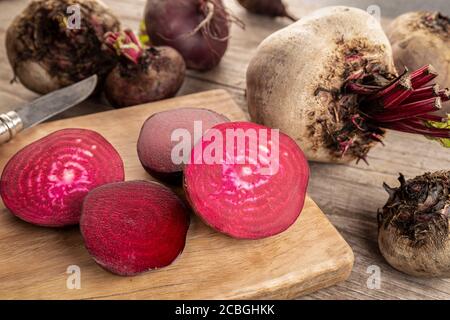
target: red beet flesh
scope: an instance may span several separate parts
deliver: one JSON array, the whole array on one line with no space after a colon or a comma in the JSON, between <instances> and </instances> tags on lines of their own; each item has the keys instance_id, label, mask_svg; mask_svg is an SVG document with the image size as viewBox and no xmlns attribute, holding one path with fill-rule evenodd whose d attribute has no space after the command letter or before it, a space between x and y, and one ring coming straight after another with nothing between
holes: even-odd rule
<instances>
[{"instance_id":1,"label":"red beet flesh","mask_svg":"<svg viewBox=\"0 0 450 320\"><path fill-rule=\"evenodd\" d=\"M28 145L13 156L4 168L1 180L0 194L6 207L16 216L26 221L37 225L55 227L77 224L80 218L82 202L87 193L96 187L106 183L124 180L124 169L122 159L112 145L99 134L93 131L84 129L63 129L55 132Z\"/></svg>"},{"instance_id":2,"label":"red beet flesh","mask_svg":"<svg viewBox=\"0 0 450 320\"><path fill-rule=\"evenodd\" d=\"M166 266L172 263L183 250L189 225L189 217L188 212L180 199L169 189L155 182L139 181L131 181L108 184L97 188L89 193L83 204L83 210L80 222L80 228L88 251L99 265L116 274L127 276Z\"/></svg>"},{"instance_id":3,"label":"red beet flesh","mask_svg":"<svg viewBox=\"0 0 450 320\"><path fill-rule=\"evenodd\" d=\"M147 32L153 44L158 46L165 45L175 48L183 57L188 68L199 70L209 70L216 66L220 61L226 50L228 45L229 29L229 18L221 0L148 0L146 5L144 18Z\"/></svg>"},{"instance_id":4,"label":"red beet flesh","mask_svg":"<svg viewBox=\"0 0 450 320\"><path fill-rule=\"evenodd\" d=\"M285 230L295 222L303 208L309 176L309 168L304 154L293 140L286 135L279 133L279 140L275 139L270 143L274 134L267 128L253 123L241 122L231 122L217 125L207 132L191 152L191 163L186 165L184 172L184 186L187 197L194 211L209 225L219 231L235 238L252 239L264 238L280 233ZM222 155L215 163L207 162L207 150L211 150L218 146L215 142L217 137L212 134L214 128L225 137L228 132L235 132L240 129L247 133L257 132L257 139L246 139L244 144L240 144L236 138L224 138L219 144L225 150ZM276 154L277 146L279 150L279 157L274 157L273 163L278 160L278 169L269 174L263 168L267 170L270 157ZM251 144L256 144L257 153L249 152L256 149ZM267 139L263 138L262 132L267 132ZM234 147L230 147L230 141L234 139ZM205 156L202 161L202 149ZM246 147L239 149L239 145Z\"/></svg>"},{"instance_id":5,"label":"red beet flesh","mask_svg":"<svg viewBox=\"0 0 450 320\"><path fill-rule=\"evenodd\" d=\"M226 117L213 111L205 109L187 108L181 108L173 110L161 112L153 115L146 120L141 130L137 145L138 156L144 168L152 175L156 178L169 182L177 183L181 181L183 167L183 163L177 164L172 160L171 154L173 149L179 142L177 141L172 141L171 136L175 129L186 129L189 133L191 137L191 146L195 145L194 136L194 121L202 121L202 134L208 129L220 123L230 121ZM200 140L201 134L198 138Z\"/></svg>"}]
</instances>

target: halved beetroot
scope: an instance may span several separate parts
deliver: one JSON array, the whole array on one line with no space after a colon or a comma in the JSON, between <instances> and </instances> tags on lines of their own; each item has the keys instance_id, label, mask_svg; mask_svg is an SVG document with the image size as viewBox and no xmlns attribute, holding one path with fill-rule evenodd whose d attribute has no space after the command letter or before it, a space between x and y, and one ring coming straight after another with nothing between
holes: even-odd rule
<instances>
[{"instance_id":1,"label":"halved beetroot","mask_svg":"<svg viewBox=\"0 0 450 320\"><path fill-rule=\"evenodd\" d=\"M186 129L191 137L189 152L197 141L194 141L194 121L201 121L202 130L197 140L199 140L204 132L217 124L230 121L228 118L211 110L194 108L180 108L178 109L160 112L153 115L146 120L141 130L137 145L138 155L141 163L148 173L157 178L169 182L176 183L181 181L183 167L184 163L177 163L172 160L172 149L180 142L171 140L172 133L178 129Z\"/></svg>"},{"instance_id":2,"label":"halved beetroot","mask_svg":"<svg viewBox=\"0 0 450 320\"><path fill-rule=\"evenodd\" d=\"M131 181L108 184L97 188L89 193L84 202L80 225L86 248L99 265L116 274L127 276L166 266L172 263L183 250L189 225L189 214L181 200L169 189L155 182L139 181Z\"/></svg>"},{"instance_id":3,"label":"halved beetroot","mask_svg":"<svg viewBox=\"0 0 450 320\"><path fill-rule=\"evenodd\" d=\"M87 193L94 188L102 184L124 180L124 167L121 157L111 144L99 134L93 131L84 129L63 129L48 135L23 148L12 157L6 165L3 171L0 184L0 193L6 207L16 216L28 222L38 225L52 227L60 227L68 225L78 224L81 212L82 202Z\"/></svg>"},{"instance_id":4,"label":"halved beetroot","mask_svg":"<svg viewBox=\"0 0 450 320\"><path fill-rule=\"evenodd\" d=\"M295 222L303 208L309 176L309 168L303 152L291 138L284 134L272 131L268 128L253 123L243 122L231 122L217 125L208 131L192 151L190 164L186 165L184 172L184 186L187 197L195 212L209 225L219 231L235 238L256 239L268 237L282 232Z\"/></svg>"}]
</instances>

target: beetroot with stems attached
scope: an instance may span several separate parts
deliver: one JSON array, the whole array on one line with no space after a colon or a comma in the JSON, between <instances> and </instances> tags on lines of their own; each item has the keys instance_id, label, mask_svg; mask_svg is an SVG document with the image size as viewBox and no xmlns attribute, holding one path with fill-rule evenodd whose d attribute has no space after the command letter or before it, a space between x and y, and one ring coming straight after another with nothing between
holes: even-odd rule
<instances>
[{"instance_id":1,"label":"beetroot with stems attached","mask_svg":"<svg viewBox=\"0 0 450 320\"><path fill-rule=\"evenodd\" d=\"M28 145L13 156L6 165L3 171L0 184L0 193L6 207L15 215L23 220L40 226L56 227L77 224L80 218L82 202L87 193L94 188L102 184L124 180L124 166L120 156L110 143L99 134L93 131L84 129L64 129L55 132Z\"/></svg>"},{"instance_id":2,"label":"beetroot with stems attached","mask_svg":"<svg viewBox=\"0 0 450 320\"><path fill-rule=\"evenodd\" d=\"M299 20L288 12L284 3L280 0L238 0L239 4L246 8L250 12L257 14L264 15L272 17L285 17L293 21Z\"/></svg>"},{"instance_id":3,"label":"beetroot with stems attached","mask_svg":"<svg viewBox=\"0 0 450 320\"><path fill-rule=\"evenodd\" d=\"M165 111L154 114L145 121L140 133L137 145L137 152L142 165L152 176L167 182L177 183L181 181L183 167L183 163L172 158L172 152L175 151L176 156L188 159L189 154L181 154L182 150L174 149L180 141L181 137L177 136L172 137L176 129L186 129L190 136L190 144L189 153L196 142L194 139L200 139L204 132L217 124L230 121L228 118L211 110L195 108L180 108L173 110ZM198 137L195 136L194 130L196 120L201 126Z\"/></svg>"},{"instance_id":4,"label":"beetroot with stems attached","mask_svg":"<svg viewBox=\"0 0 450 320\"><path fill-rule=\"evenodd\" d=\"M303 208L309 176L309 168L303 152L289 136L272 129L249 122L231 122L218 125L207 131L200 142L196 144L191 154L190 163L186 165L184 172L184 186L187 197L194 211L209 225L215 229L232 237L246 239L258 239L268 237L282 232L295 222Z\"/></svg>"},{"instance_id":5,"label":"beetroot with stems attached","mask_svg":"<svg viewBox=\"0 0 450 320\"><path fill-rule=\"evenodd\" d=\"M416 134L421 134L438 140L445 145L450 145L450 124L447 118L436 116L432 113L440 109L444 101L449 100L449 90L440 90L431 81L437 77L437 71L428 65L415 70L408 70L399 76L395 68L390 44L379 22L365 11L355 8L339 6L320 9L270 36L261 43L247 70L247 97L249 112L253 121L279 129L294 138L310 160L324 162L349 162L353 160L366 160L368 152L374 145L383 140L386 128Z\"/></svg>"},{"instance_id":6,"label":"beetroot with stems attached","mask_svg":"<svg viewBox=\"0 0 450 320\"><path fill-rule=\"evenodd\" d=\"M97 263L104 268L116 274L128 276L169 265L180 255L184 248L189 224L189 214L182 201L169 189L155 182L139 181L130 181L108 184L95 189L89 193L83 204L83 210L80 222L80 227L87 249Z\"/></svg>"},{"instance_id":7,"label":"beetroot with stems attached","mask_svg":"<svg viewBox=\"0 0 450 320\"><path fill-rule=\"evenodd\" d=\"M178 50L185 60L187 67L191 69L202 70L208 70L213 68L219 63L227 48L229 35L229 24L232 19L225 8L221 0L148 0L145 10L145 18L146 29L152 43L156 45L168 45Z\"/></svg>"},{"instance_id":8,"label":"beetroot with stems attached","mask_svg":"<svg viewBox=\"0 0 450 320\"><path fill-rule=\"evenodd\" d=\"M139 40L132 31L127 29L121 32L110 32L105 35L105 41L108 47L116 53L119 57L119 63L108 75L106 79L105 88L106 97L114 107L122 107L150 102L172 97L175 95L183 83L185 75L185 63L182 57L175 49L168 47L143 47Z\"/></svg>"}]
</instances>

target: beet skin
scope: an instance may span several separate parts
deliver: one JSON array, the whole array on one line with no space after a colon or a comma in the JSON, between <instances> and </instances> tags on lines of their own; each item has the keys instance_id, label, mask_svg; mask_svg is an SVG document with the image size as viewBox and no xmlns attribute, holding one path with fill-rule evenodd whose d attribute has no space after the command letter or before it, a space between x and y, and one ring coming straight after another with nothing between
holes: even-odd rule
<instances>
[{"instance_id":1,"label":"beet skin","mask_svg":"<svg viewBox=\"0 0 450 320\"><path fill-rule=\"evenodd\" d=\"M6 207L16 216L28 222L41 226L56 227L78 224L83 200L87 193L94 188L107 183L120 181L124 181L124 167L121 157L111 144L99 134L93 131L84 129L64 129L55 132L30 144L15 154L6 165L2 173L0 193Z\"/></svg>"},{"instance_id":2,"label":"beet skin","mask_svg":"<svg viewBox=\"0 0 450 320\"><path fill-rule=\"evenodd\" d=\"M184 249L186 237L189 225L189 214L181 200L169 189L155 182L139 181L131 181L108 184L97 188L89 193L84 202L80 225L81 232L85 241L85 246L94 259L99 265L116 274L128 276L163 267L172 263Z\"/></svg>"},{"instance_id":3,"label":"beet skin","mask_svg":"<svg viewBox=\"0 0 450 320\"><path fill-rule=\"evenodd\" d=\"M228 46L229 30L230 18L221 0L147 0L144 16L146 29L152 43L157 46L169 46L175 48L183 57L189 69L202 70L209 70L218 65Z\"/></svg>"},{"instance_id":4,"label":"beet skin","mask_svg":"<svg viewBox=\"0 0 450 320\"><path fill-rule=\"evenodd\" d=\"M236 238L247 239L259 239L281 233L295 222L303 208L309 176L309 167L303 152L290 137L282 133L276 138L277 133L263 126L247 122L231 122L218 125L207 131L201 141L197 143L191 153L190 163L186 165L184 172L184 186L187 197L194 211L209 225L218 231ZM210 155L217 155L221 149L224 150L216 161L208 160L208 150L216 150ZM217 135L217 131L224 138L220 141ZM219 145L212 141L219 141Z\"/></svg>"},{"instance_id":5,"label":"beet skin","mask_svg":"<svg viewBox=\"0 0 450 320\"><path fill-rule=\"evenodd\" d=\"M138 155L143 166L150 174L159 179L169 182L180 182L183 168L183 164L175 164L172 160L171 156L172 150L178 143L177 141L171 141L171 136L175 129L185 129L189 131L191 138L191 145L195 145L194 136L194 121L202 121L202 134L208 129L218 124L229 121L229 119L222 115L207 109L187 108L178 109L160 112L153 115L146 120L141 130L137 145Z\"/></svg>"}]
</instances>

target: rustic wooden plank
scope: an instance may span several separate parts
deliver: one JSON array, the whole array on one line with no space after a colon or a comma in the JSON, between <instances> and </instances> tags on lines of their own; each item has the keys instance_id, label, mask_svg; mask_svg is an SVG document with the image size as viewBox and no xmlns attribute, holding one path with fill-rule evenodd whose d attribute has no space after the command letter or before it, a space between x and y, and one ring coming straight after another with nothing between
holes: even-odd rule
<instances>
[{"instance_id":1,"label":"rustic wooden plank","mask_svg":"<svg viewBox=\"0 0 450 320\"><path fill-rule=\"evenodd\" d=\"M410 177L424 172L447 168L450 157L449 150L443 150L440 146L421 137L416 137L406 134L390 132L386 140L386 147L377 147L369 156L370 165L331 165L311 163L312 177L309 192L352 246L356 255L355 267L350 280L337 286L311 294L311 298L363 299L375 298L400 299L411 298L448 299L450 294L449 280L442 279L432 280L423 280L405 276L389 267L382 258L376 246L376 233L375 212L386 202L386 196L381 187L383 180L394 185L399 171ZM239 7L234 0L225 0L228 7L241 19L246 23L246 31L233 26L229 49L222 62L215 70L202 73L190 71L180 94L190 93L215 88L226 88L241 108L247 109L244 95L246 66L260 41L273 32L289 24L285 19L272 19L249 14ZM0 110L7 110L10 105L31 99L36 96L19 85L10 86L11 73L4 54L4 47L0 46ZM141 17L145 0L105 0L120 17L125 26L136 28ZM415 0L400 0L393 2L385 1L380 3L383 22L386 26L392 16L414 8L444 8L445 1L435 1L431 3ZM27 0L2 0L0 4L0 42L4 42L4 31L15 13L26 4ZM331 0L303 1L295 0L285 0L293 14L300 17L318 7L336 3ZM382 270L382 285L380 290L367 289L366 282L369 275L365 270L372 264L378 264ZM373 4L372 0L347 0L346 3L363 8ZM99 111L97 109L88 107L79 112ZM70 114L77 114L77 110Z\"/></svg>"}]
</instances>

